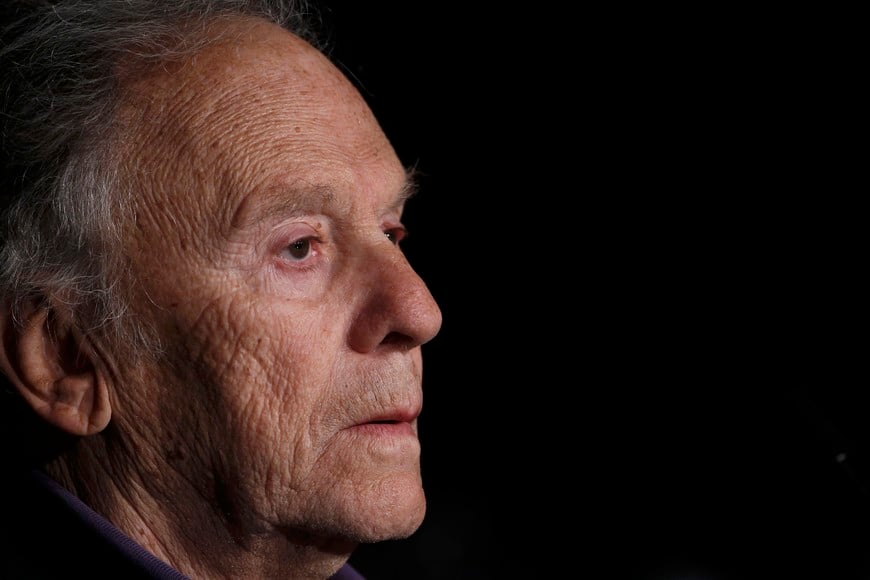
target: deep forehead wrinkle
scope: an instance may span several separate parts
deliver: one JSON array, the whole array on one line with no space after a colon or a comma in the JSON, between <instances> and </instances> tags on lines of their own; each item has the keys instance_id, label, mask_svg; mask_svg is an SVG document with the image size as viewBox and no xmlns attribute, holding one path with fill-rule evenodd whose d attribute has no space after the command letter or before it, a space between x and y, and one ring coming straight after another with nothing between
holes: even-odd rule
<instances>
[{"instance_id":1,"label":"deep forehead wrinkle","mask_svg":"<svg viewBox=\"0 0 870 580\"><path fill-rule=\"evenodd\" d=\"M245 229L269 222L300 215L331 213L327 210L337 210L348 209L353 199L340 195L335 187L330 185L290 185L284 184L271 187L263 196L255 195L245 196L236 209L231 220L231 228L236 229ZM399 211L408 199L416 195L419 189L418 177L415 168L408 168L405 172L405 178L396 193L382 209L388 211ZM254 204L254 199L265 199L264 203L258 205Z\"/></svg>"}]
</instances>

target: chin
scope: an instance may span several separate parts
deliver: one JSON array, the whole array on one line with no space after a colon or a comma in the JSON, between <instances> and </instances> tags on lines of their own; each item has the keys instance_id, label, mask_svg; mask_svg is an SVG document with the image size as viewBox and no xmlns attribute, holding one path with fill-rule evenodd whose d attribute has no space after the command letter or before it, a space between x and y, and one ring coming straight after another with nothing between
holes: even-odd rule
<instances>
[{"instance_id":1,"label":"chin","mask_svg":"<svg viewBox=\"0 0 870 580\"><path fill-rule=\"evenodd\" d=\"M355 540L361 543L367 543L406 538L414 533L423 522L426 511L426 498L418 479L412 482L393 481L371 488L359 496L358 509L356 519L359 523Z\"/></svg>"}]
</instances>

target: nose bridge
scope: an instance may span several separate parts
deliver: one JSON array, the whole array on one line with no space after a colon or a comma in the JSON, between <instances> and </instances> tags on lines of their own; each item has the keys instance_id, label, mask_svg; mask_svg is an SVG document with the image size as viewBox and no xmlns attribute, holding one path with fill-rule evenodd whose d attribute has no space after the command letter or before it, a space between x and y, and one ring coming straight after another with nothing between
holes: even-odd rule
<instances>
[{"instance_id":1,"label":"nose bridge","mask_svg":"<svg viewBox=\"0 0 870 580\"><path fill-rule=\"evenodd\" d=\"M383 277L378 281L386 289L393 290L393 286L401 287L406 285L413 286L425 286L422 280L410 264L405 255L397 249L385 252L380 248L374 252L381 255L381 266L378 271ZM406 293L412 290L409 286L404 289Z\"/></svg>"}]
</instances>

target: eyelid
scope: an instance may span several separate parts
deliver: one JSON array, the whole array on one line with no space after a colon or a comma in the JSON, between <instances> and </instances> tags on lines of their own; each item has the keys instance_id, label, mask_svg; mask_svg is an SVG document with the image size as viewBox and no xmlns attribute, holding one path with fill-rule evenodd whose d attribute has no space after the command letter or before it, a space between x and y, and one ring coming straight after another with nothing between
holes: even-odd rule
<instances>
[{"instance_id":1,"label":"eyelid","mask_svg":"<svg viewBox=\"0 0 870 580\"><path fill-rule=\"evenodd\" d=\"M407 228L402 221L402 211L393 211L381 216L381 229L388 238L392 236L391 241L397 246L402 240L407 238L408 234Z\"/></svg>"},{"instance_id":2,"label":"eyelid","mask_svg":"<svg viewBox=\"0 0 870 580\"><path fill-rule=\"evenodd\" d=\"M323 225L319 220L294 220L276 228L272 242L270 254L282 264L291 268L310 268L323 259L325 242L323 237L325 233ZM309 246L304 256L300 257L294 256L292 252L294 245L307 242Z\"/></svg>"},{"instance_id":3,"label":"eyelid","mask_svg":"<svg viewBox=\"0 0 870 580\"><path fill-rule=\"evenodd\" d=\"M392 227L388 227L384 229L384 233L395 245L399 245L400 243L408 237L408 231L402 224Z\"/></svg>"}]
</instances>

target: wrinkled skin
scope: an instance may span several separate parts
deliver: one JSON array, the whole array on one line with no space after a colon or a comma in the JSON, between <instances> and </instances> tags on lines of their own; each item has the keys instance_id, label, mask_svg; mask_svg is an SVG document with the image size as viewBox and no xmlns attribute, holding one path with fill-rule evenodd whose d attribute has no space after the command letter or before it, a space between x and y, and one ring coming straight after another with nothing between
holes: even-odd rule
<instances>
[{"instance_id":1,"label":"wrinkled skin","mask_svg":"<svg viewBox=\"0 0 870 580\"><path fill-rule=\"evenodd\" d=\"M194 577L326 577L344 563L357 543L405 537L417 530L425 514L416 421L422 407L422 346L439 332L442 313L398 246L407 174L363 99L337 68L304 41L273 25L258 21L227 24L225 40L180 63L138 72L121 114L126 177L135 200L126 251L134 276L132 313L151 325L165 348L157 363L132 367L119 355L113 365L111 426L104 435L112 461L97 460L115 484L79 492L150 550Z\"/></svg>"}]
</instances>

